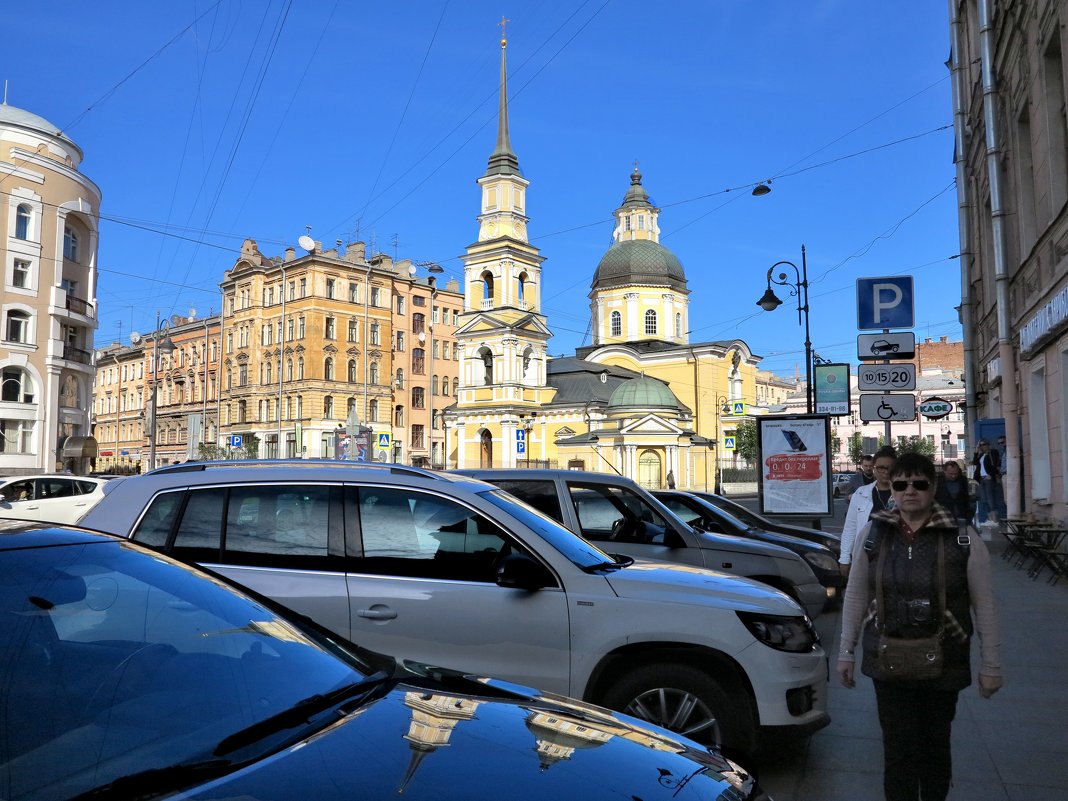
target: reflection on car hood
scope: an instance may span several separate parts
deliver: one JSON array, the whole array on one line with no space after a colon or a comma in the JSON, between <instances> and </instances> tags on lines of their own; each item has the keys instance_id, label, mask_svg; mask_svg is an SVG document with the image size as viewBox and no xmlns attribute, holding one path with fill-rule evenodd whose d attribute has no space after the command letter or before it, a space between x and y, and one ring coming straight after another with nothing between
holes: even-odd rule
<instances>
[{"instance_id":1,"label":"reflection on car hood","mask_svg":"<svg viewBox=\"0 0 1068 801\"><path fill-rule=\"evenodd\" d=\"M463 694L451 695L403 683L385 696L299 744L232 775L184 793L189 799L383 799L397 797L443 801L507 797L517 799L573 798L710 799L749 799L756 783L732 762L658 729L637 727L630 718L556 696L503 700Z\"/></svg>"},{"instance_id":2,"label":"reflection on car hood","mask_svg":"<svg viewBox=\"0 0 1068 801\"><path fill-rule=\"evenodd\" d=\"M702 543L702 547L713 548L719 551L729 551L740 553L765 555L771 557L793 560L797 557L793 552L784 547L770 543L762 542L747 537L715 532L698 531L698 535Z\"/></svg>"},{"instance_id":3,"label":"reflection on car hood","mask_svg":"<svg viewBox=\"0 0 1068 801\"><path fill-rule=\"evenodd\" d=\"M691 605L698 601L718 608L783 615L801 615L800 608L789 596L763 583L704 568L679 564L637 560L632 566L604 575L615 593L623 598L673 602Z\"/></svg>"}]
</instances>

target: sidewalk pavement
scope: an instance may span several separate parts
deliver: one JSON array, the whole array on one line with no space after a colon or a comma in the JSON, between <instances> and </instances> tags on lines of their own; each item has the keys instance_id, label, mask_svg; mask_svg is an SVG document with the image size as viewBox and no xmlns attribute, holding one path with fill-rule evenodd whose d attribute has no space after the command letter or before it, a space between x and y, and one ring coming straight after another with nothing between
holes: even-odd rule
<instances>
[{"instance_id":1,"label":"sidewalk pavement","mask_svg":"<svg viewBox=\"0 0 1068 801\"><path fill-rule=\"evenodd\" d=\"M1047 584L1048 570L1035 580L1000 558L1005 540L996 533L990 547L995 595L1001 622L1004 687L990 700L981 699L975 684L960 693L952 739L954 782L948 799L958 801L1063 801L1068 797L1068 580L1062 579L1055 587ZM831 661L828 703L832 724L808 738L768 742L759 760L760 780L775 801L882 801L882 747L872 682L858 673L856 688L848 690L841 687L834 672L840 634L840 615L837 607L822 614L815 623ZM973 671L978 665L978 642L973 642Z\"/></svg>"}]
</instances>

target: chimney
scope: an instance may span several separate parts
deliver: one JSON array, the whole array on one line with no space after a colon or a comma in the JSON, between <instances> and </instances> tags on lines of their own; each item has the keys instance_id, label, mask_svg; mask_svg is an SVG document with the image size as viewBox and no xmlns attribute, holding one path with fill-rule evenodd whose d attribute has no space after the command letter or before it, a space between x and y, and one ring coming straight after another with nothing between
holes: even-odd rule
<instances>
[{"instance_id":1,"label":"chimney","mask_svg":"<svg viewBox=\"0 0 1068 801\"><path fill-rule=\"evenodd\" d=\"M283 263L293 261L295 258L295 249L292 247L286 247Z\"/></svg>"}]
</instances>

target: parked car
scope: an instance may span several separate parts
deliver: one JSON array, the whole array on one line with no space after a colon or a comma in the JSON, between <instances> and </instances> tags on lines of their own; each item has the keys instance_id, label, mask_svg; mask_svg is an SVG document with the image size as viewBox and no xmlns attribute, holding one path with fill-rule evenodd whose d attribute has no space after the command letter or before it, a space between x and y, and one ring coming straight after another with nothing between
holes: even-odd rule
<instances>
[{"instance_id":1,"label":"parked car","mask_svg":"<svg viewBox=\"0 0 1068 801\"><path fill-rule=\"evenodd\" d=\"M832 477L832 485L833 497L837 498L851 494L850 490L852 474L846 473L835 473Z\"/></svg>"},{"instance_id":2,"label":"parked car","mask_svg":"<svg viewBox=\"0 0 1068 801\"><path fill-rule=\"evenodd\" d=\"M827 595L809 565L794 553L781 547L730 534L700 531L681 520L652 495L631 480L618 475L566 470L459 470L463 474L490 482L532 505L594 544L635 557L709 568L760 581L785 592L799 602L811 618L818 617L826 603Z\"/></svg>"},{"instance_id":3,"label":"parked car","mask_svg":"<svg viewBox=\"0 0 1068 801\"><path fill-rule=\"evenodd\" d=\"M728 534L752 539L783 547L795 553L807 563L825 591L828 600L836 598L838 588L844 586L836 555L823 545L800 538L750 525L694 493L675 490L653 491L653 495L685 522L707 532Z\"/></svg>"},{"instance_id":4,"label":"parked car","mask_svg":"<svg viewBox=\"0 0 1068 801\"><path fill-rule=\"evenodd\" d=\"M294 461L289 463L201 462L166 468L110 483L104 499L81 520L84 526L122 535L183 559L203 564L374 650L423 663L449 665L601 704L740 751L751 749L758 726L812 730L826 724L827 660L809 620L789 597L761 584L688 566L644 564L600 550L520 501L488 484L451 474L396 466Z\"/></svg>"},{"instance_id":5,"label":"parked car","mask_svg":"<svg viewBox=\"0 0 1068 801\"><path fill-rule=\"evenodd\" d=\"M810 541L828 548L837 558L841 549L841 534L786 523L758 514L742 504L719 495L695 490L694 494L750 526L768 531L777 532Z\"/></svg>"},{"instance_id":6,"label":"parked car","mask_svg":"<svg viewBox=\"0 0 1068 801\"><path fill-rule=\"evenodd\" d=\"M753 799L766 797L746 770L696 743L595 706L515 685L394 659L366 651L217 577L112 536L25 523L21 530L0 533L0 694L0 798L23 801L90 798L108 801L155 798L218 799L396 798L431 799L568 798L580 787L584 799L672 799L686 782L687 797Z\"/></svg>"},{"instance_id":7,"label":"parked car","mask_svg":"<svg viewBox=\"0 0 1068 801\"><path fill-rule=\"evenodd\" d=\"M68 524L76 521L103 497L102 487L107 483L104 479L66 474L46 474L13 477L0 481L0 518Z\"/></svg>"}]
</instances>

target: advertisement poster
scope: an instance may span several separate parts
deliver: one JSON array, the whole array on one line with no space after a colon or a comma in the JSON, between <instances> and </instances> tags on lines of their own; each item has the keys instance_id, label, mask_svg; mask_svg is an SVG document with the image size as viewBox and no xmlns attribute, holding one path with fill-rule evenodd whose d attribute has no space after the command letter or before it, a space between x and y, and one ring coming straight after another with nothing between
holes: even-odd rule
<instances>
[{"instance_id":1,"label":"advertisement poster","mask_svg":"<svg viewBox=\"0 0 1068 801\"><path fill-rule=\"evenodd\" d=\"M850 415L850 369L848 364L836 364L817 364L814 368L815 410L817 414L826 414L834 416Z\"/></svg>"},{"instance_id":2,"label":"advertisement poster","mask_svg":"<svg viewBox=\"0 0 1068 801\"><path fill-rule=\"evenodd\" d=\"M832 509L829 418L823 415L770 415L757 418L759 463L758 477L761 512L767 514L831 516Z\"/></svg>"}]
</instances>

